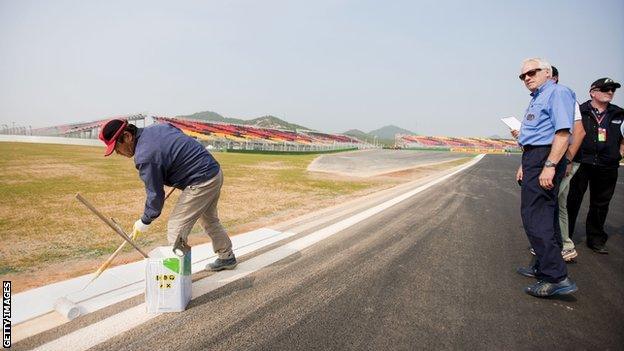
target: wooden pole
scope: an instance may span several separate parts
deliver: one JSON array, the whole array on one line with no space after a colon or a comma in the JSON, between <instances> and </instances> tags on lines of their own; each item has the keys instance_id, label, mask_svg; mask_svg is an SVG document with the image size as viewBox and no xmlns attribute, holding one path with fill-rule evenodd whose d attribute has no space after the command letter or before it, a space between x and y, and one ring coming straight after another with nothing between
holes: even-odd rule
<instances>
[{"instance_id":1,"label":"wooden pole","mask_svg":"<svg viewBox=\"0 0 624 351\"><path fill-rule=\"evenodd\" d=\"M138 246L132 241L124 231L119 228L108 218L107 218L99 211L94 207L83 197L77 192L76 198L95 214L111 228L126 241L130 244L146 258L149 256Z\"/></svg>"},{"instance_id":2,"label":"wooden pole","mask_svg":"<svg viewBox=\"0 0 624 351\"><path fill-rule=\"evenodd\" d=\"M87 284L83 290L92 282L96 279L111 265L113 261L123 248L128 241L123 241L120 245L102 265L98 269L95 273L95 275ZM111 222L114 224L114 228L116 232L123 231L119 224L111 218ZM172 194L175 189L173 186L166 195L165 200ZM82 202L89 207L86 203L81 200L85 199L78 194L77 193L77 198Z\"/></svg>"}]
</instances>

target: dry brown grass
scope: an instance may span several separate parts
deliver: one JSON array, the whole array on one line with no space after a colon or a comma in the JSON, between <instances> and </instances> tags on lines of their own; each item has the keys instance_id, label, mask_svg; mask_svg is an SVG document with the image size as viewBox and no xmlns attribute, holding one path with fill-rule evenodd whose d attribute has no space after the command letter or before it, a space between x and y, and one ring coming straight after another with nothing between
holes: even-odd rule
<instances>
[{"instance_id":1,"label":"dry brown grass","mask_svg":"<svg viewBox=\"0 0 624 351\"><path fill-rule=\"evenodd\" d=\"M102 148L62 145L0 143L0 154L9 156L0 159L0 238L4 244L0 248L0 277L15 281L15 292L95 270L100 262L117 247L121 239L74 198L78 191L104 214L116 218L127 231L142 212L145 198L144 189L131 160L120 157L103 158ZM231 235L255 228L314 206L321 206L338 198L351 195L363 190L383 187L386 182L371 180L348 181L306 174L305 168L315 156L226 154L218 153L214 155L221 163L225 177L219 209L222 222ZM177 190L167 201L161 217L155 221L147 235L139 240L139 244L147 250L166 243L166 219L179 195ZM115 264L137 258L129 247ZM200 234L192 236L192 243L206 242L208 237ZM200 232L200 228L196 227L194 233Z\"/></svg>"},{"instance_id":2,"label":"dry brown grass","mask_svg":"<svg viewBox=\"0 0 624 351\"><path fill-rule=\"evenodd\" d=\"M60 145L0 143L0 154L10 155L0 160L0 238L4 244L0 248L0 278L13 281L16 292L94 271L99 265L120 243L121 239L81 204L75 200L75 193L79 192L104 214L116 218L128 232L133 222L142 214L145 196L144 189L131 160L120 157L102 158L102 148ZM229 234L233 235L273 224L325 207L392 186L418 176L416 171L368 179L344 177L328 174L308 173L305 168L316 156L232 154L216 153L225 177L219 207L220 217ZM154 247L166 244L166 220L179 195L177 190L167 201L161 217L155 221L146 236L139 239L139 244L147 251ZM121 264L140 259L138 254L128 247L114 263ZM206 242L208 238L197 225L190 238L191 245Z\"/></svg>"}]
</instances>

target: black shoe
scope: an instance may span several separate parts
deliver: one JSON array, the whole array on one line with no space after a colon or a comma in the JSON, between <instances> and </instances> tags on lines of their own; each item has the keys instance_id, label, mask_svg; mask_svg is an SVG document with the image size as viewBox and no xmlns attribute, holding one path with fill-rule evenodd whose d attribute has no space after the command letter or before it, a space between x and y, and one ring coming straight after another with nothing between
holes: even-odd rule
<instances>
[{"instance_id":1,"label":"black shoe","mask_svg":"<svg viewBox=\"0 0 624 351\"><path fill-rule=\"evenodd\" d=\"M531 267L521 267L517 268L516 272L521 275L527 277L531 278L535 278L536 274L536 270L535 267Z\"/></svg>"},{"instance_id":2,"label":"black shoe","mask_svg":"<svg viewBox=\"0 0 624 351\"><path fill-rule=\"evenodd\" d=\"M588 247L596 253L601 254L607 254L609 253L607 249L604 245L597 245L593 246L590 246Z\"/></svg>"},{"instance_id":3,"label":"black shoe","mask_svg":"<svg viewBox=\"0 0 624 351\"><path fill-rule=\"evenodd\" d=\"M548 297L556 295L565 295L573 293L577 291L578 289L575 283L567 277L559 283L551 283L543 281L539 281L535 284L524 289L526 293L536 297Z\"/></svg>"},{"instance_id":4,"label":"black shoe","mask_svg":"<svg viewBox=\"0 0 624 351\"><path fill-rule=\"evenodd\" d=\"M232 254L232 257L228 259L223 259L217 258L214 262L210 263L206 266L206 270L213 271L230 270L234 269L237 265L237 261L235 257Z\"/></svg>"}]
</instances>

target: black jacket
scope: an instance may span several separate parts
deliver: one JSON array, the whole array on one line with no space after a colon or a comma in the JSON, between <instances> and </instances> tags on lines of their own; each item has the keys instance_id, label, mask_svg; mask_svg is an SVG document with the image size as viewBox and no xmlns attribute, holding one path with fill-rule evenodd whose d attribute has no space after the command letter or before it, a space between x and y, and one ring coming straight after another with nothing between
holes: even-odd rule
<instances>
[{"instance_id":1,"label":"black jacket","mask_svg":"<svg viewBox=\"0 0 624 351\"><path fill-rule=\"evenodd\" d=\"M623 139L620 127L624 119L624 109L610 103L607 108L606 121L602 123L606 126L607 138L604 146L599 149L598 136L598 124L592 113L592 108L589 101L580 105L580 110L582 117L582 122L586 133L581 146L573 161L612 168L619 168L619 162L622 157L619 151L620 144Z\"/></svg>"}]
</instances>

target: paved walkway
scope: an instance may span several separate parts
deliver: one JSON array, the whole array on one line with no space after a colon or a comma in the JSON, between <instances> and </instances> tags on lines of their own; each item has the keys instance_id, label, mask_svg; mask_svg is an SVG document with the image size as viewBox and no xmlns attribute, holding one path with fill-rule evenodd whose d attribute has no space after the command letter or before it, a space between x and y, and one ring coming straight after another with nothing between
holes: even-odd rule
<instances>
[{"instance_id":1,"label":"paved walkway","mask_svg":"<svg viewBox=\"0 0 624 351\"><path fill-rule=\"evenodd\" d=\"M321 172L360 177L369 177L416 167L450 161L474 155L441 151L392 150L364 150L351 152L323 155L314 160L308 168L308 171Z\"/></svg>"}]
</instances>

